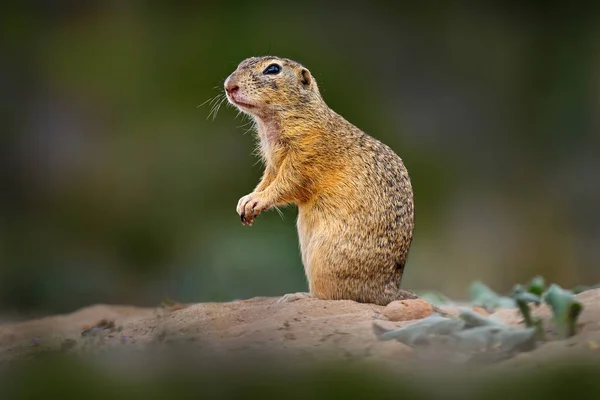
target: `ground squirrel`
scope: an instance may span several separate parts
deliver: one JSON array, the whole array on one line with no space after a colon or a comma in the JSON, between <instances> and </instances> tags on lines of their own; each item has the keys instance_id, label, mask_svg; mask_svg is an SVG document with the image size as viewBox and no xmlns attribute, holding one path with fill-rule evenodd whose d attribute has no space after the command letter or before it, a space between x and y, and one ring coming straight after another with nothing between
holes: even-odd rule
<instances>
[{"instance_id":1,"label":"ground squirrel","mask_svg":"<svg viewBox=\"0 0 600 400\"><path fill-rule=\"evenodd\" d=\"M272 207L292 203L298 206L297 225L303 263L311 295L321 299L342 299L385 305L394 300L416 298L414 294L400 289L404 266L412 239L414 223L413 191L407 171L400 157L386 145L363 132L327 106L320 94L316 81L307 68L289 59L268 56L250 58L243 61L224 83L226 95L230 103L252 117L256 124L265 171L260 182L254 191L238 200L237 211L244 224L251 225L260 212ZM282 302L295 300L304 294L284 295Z\"/></svg>"}]
</instances>

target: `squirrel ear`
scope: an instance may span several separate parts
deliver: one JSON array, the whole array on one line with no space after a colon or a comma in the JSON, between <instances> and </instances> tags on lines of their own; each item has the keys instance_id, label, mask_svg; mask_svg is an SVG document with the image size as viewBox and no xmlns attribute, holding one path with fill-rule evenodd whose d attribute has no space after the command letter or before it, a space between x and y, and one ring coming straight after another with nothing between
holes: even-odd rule
<instances>
[{"instance_id":1,"label":"squirrel ear","mask_svg":"<svg viewBox=\"0 0 600 400\"><path fill-rule=\"evenodd\" d=\"M300 80L302 84L306 87L308 87L312 82L312 77L310 73L307 69L302 69L300 75Z\"/></svg>"}]
</instances>

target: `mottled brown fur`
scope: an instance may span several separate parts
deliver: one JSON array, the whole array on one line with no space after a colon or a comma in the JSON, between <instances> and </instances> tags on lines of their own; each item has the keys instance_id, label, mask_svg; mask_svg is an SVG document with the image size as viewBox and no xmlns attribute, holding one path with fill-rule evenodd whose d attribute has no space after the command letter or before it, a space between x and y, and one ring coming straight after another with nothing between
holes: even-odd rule
<instances>
[{"instance_id":1,"label":"mottled brown fur","mask_svg":"<svg viewBox=\"0 0 600 400\"><path fill-rule=\"evenodd\" d=\"M407 171L401 159L386 145L366 134L329 108L322 98L315 80L305 67L291 60L268 56L251 58L243 61L225 82L230 102L255 119L265 170L261 181L252 193L239 199L238 212L249 226L260 212L274 206L292 203L297 205L299 212L297 224L303 262L311 295L323 299L346 299L383 305L397 299L416 298L414 294L399 289L413 233L414 221L413 191ZM280 74L263 75L265 68L274 63L282 67Z\"/></svg>"}]
</instances>

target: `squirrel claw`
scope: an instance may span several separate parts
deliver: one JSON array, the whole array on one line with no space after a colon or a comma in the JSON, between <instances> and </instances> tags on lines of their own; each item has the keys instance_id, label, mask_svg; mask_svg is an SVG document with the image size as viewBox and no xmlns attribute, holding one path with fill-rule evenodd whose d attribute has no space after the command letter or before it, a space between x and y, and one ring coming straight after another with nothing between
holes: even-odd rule
<instances>
[{"instance_id":1,"label":"squirrel claw","mask_svg":"<svg viewBox=\"0 0 600 400\"><path fill-rule=\"evenodd\" d=\"M241 221L243 225L253 226L252 225L252 224L256 215L253 217L247 217L245 213L241 213L240 216Z\"/></svg>"},{"instance_id":2,"label":"squirrel claw","mask_svg":"<svg viewBox=\"0 0 600 400\"><path fill-rule=\"evenodd\" d=\"M240 199L237 206L237 211L240 216L242 224L246 225L251 226L255 219L264 209L268 208L265 203L262 199L259 194L255 193L250 194L245 196Z\"/></svg>"}]
</instances>

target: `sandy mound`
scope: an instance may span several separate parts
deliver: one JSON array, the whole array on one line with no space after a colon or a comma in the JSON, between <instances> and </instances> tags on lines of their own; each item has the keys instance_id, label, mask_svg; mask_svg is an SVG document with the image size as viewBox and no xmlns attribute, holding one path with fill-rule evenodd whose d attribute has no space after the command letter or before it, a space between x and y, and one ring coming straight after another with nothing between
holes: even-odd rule
<instances>
[{"instance_id":1,"label":"sandy mound","mask_svg":"<svg viewBox=\"0 0 600 400\"><path fill-rule=\"evenodd\" d=\"M411 348L395 341L379 341L372 330L374 322L387 329L403 326L412 321L390 322L383 314L384 307L347 301L326 301L314 299L304 299L285 304L276 304L276 298L254 298L247 300L224 303L205 303L169 308L152 309L123 306L96 305L82 309L70 314L23 322L0 325L0 362L22 359L45 350L69 352L101 352L108 349L142 349L172 345L219 354L250 354L254 352L280 354L299 358L316 359L334 357L373 360L401 361L416 356ZM545 363L549 358L577 354L600 355L600 290L590 290L577 296L585 307L580 319L581 330L576 336L566 340L550 342L503 363L512 365ZM517 325L521 323L517 310L503 309L494 314L508 324ZM540 307L537 314L549 319L550 314L548 308ZM408 315L414 316L414 310L407 310Z\"/></svg>"}]
</instances>

